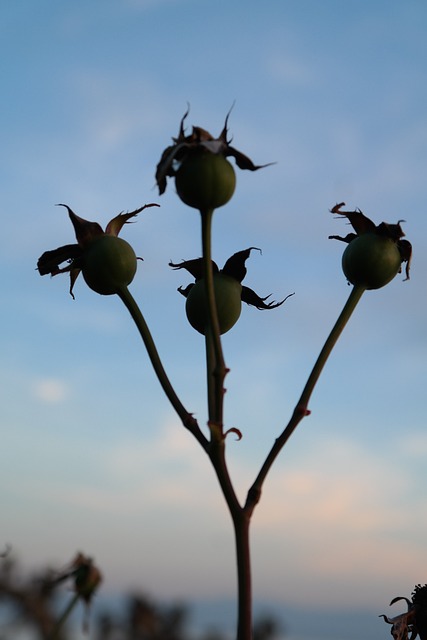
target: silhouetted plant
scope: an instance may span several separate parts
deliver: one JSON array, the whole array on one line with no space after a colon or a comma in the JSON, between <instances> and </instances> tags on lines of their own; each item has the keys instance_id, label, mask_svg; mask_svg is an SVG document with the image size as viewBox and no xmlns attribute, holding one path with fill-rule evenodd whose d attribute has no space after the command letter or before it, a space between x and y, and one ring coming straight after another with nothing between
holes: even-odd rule
<instances>
[{"instance_id":1,"label":"silhouetted plant","mask_svg":"<svg viewBox=\"0 0 427 640\"><path fill-rule=\"evenodd\" d=\"M236 183L235 171L229 159L233 157L239 169L255 171L268 165L256 165L228 141L228 116L220 136L216 139L202 127L194 127L187 136L183 125L188 111L181 120L178 135L162 153L156 169L156 179L160 195L165 191L168 179L174 179L177 193L183 202L200 212L202 258L177 264L171 263L172 268L186 268L197 281L182 291L187 299L187 314L191 325L205 337L207 386L207 434L178 396L167 375L144 317L128 288L136 272L136 257L129 245L118 242L117 234L124 223L151 204L113 219L104 233L98 224L84 220L67 208L76 231L77 245L69 245L43 254L38 261L39 273L55 275L68 270L71 274L71 290L76 276L81 270L88 285L96 292L107 295L116 293L128 309L143 340L155 372L165 393L183 424L195 437L211 461L232 519L235 535L238 584L238 640L250 640L253 635L250 544L249 533L251 518L261 495L264 482L276 458L303 418L310 414L309 405L312 393L327 360L346 324L365 291L380 288L392 280L406 261L406 275L408 280L412 246L406 241L400 224L383 223L376 225L359 210L343 211L344 202L336 205L330 211L348 219L355 232L344 236L330 236L347 243L342 260L343 271L352 287L348 298L317 359L287 424L275 440L243 503L239 501L230 477L225 455L227 434L231 431L240 434L239 428L227 429L223 422L224 382L228 372L220 335L235 325L239 318L242 300L264 310L282 305L268 302L241 284L246 272L245 263L251 249L234 254L220 272L212 259L211 239L214 210L228 203L234 194ZM64 268L60 268L60 263L68 259L72 261Z\"/></svg>"}]
</instances>

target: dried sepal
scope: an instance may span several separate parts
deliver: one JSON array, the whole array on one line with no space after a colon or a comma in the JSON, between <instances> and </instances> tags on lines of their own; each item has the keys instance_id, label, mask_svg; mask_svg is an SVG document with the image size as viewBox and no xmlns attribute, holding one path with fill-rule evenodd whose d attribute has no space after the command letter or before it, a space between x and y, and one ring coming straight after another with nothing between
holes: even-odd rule
<instances>
[{"instance_id":1,"label":"dried sepal","mask_svg":"<svg viewBox=\"0 0 427 640\"><path fill-rule=\"evenodd\" d=\"M219 270L217 264L212 261L213 271L214 275L219 273L229 277L241 284L247 273L246 261L249 257L252 250L256 250L262 253L260 248L254 247L249 247L248 249L242 250L232 255L226 262L223 269ZM261 297L250 288L242 285L241 292L241 300L247 304L261 310L273 309L282 305L293 293L287 296L279 302L271 301L266 303L266 299L270 298L271 294ZM169 262L169 266L176 270L185 269L194 277L196 282L203 278L204 269L202 257L178 263ZM185 297L187 297L195 283L191 283L184 288L179 286L178 291Z\"/></svg>"},{"instance_id":2,"label":"dried sepal","mask_svg":"<svg viewBox=\"0 0 427 640\"><path fill-rule=\"evenodd\" d=\"M241 297L242 301L249 305L249 306L253 306L260 310L265 310L272 309L276 308L280 306L290 297L294 295L294 293L288 294L284 299L279 302L271 301L267 303L266 300L271 297L271 294L265 297L261 297L256 294L253 290L243 285L242 288L242 293Z\"/></svg>"},{"instance_id":3,"label":"dried sepal","mask_svg":"<svg viewBox=\"0 0 427 640\"><path fill-rule=\"evenodd\" d=\"M408 611L407 613L401 614L392 618L390 618L384 614L381 615L385 621L387 623L391 625L390 632L394 639L395 640L415 640L417 633L414 627L414 623L415 613L412 611Z\"/></svg>"},{"instance_id":4,"label":"dried sepal","mask_svg":"<svg viewBox=\"0 0 427 640\"><path fill-rule=\"evenodd\" d=\"M158 207L161 205L154 203L149 203L151 204L146 204L139 208L131 212L124 213L122 212L113 218L106 226L105 233L109 235L113 235L117 236L120 232L123 226L128 223L130 219L136 216L145 209L151 207Z\"/></svg>"},{"instance_id":5,"label":"dried sepal","mask_svg":"<svg viewBox=\"0 0 427 640\"><path fill-rule=\"evenodd\" d=\"M355 230L356 234L348 234L352 239L358 235L369 232L374 232L376 227L374 223L362 213L361 209L357 209L354 211L342 211L341 207L346 205L343 201L342 203L338 204L331 208L331 213L338 214L342 218L347 218ZM352 241L338 236L334 238L347 242Z\"/></svg>"},{"instance_id":6,"label":"dried sepal","mask_svg":"<svg viewBox=\"0 0 427 640\"><path fill-rule=\"evenodd\" d=\"M129 220L148 207L159 206L158 204L150 203L143 206L131 212L121 213L116 216L108 223L104 232L99 223L86 220L77 215L67 204L60 204L56 205L66 208L69 216L74 228L77 244L68 244L53 250L45 251L38 260L37 265L37 269L42 276L49 274L53 276L66 272L70 273L70 294L74 299L73 290L75 282L83 267L83 260L85 252L94 242L98 238L105 236L110 236L117 237L123 227ZM64 263L68 263L65 267L60 267Z\"/></svg>"},{"instance_id":7,"label":"dried sepal","mask_svg":"<svg viewBox=\"0 0 427 640\"><path fill-rule=\"evenodd\" d=\"M254 247L250 247L250 248L237 252L230 257L226 262L222 270L223 273L230 276L234 278L241 283L247 274L246 261L249 257L252 250L256 250L262 253L261 249Z\"/></svg>"},{"instance_id":8,"label":"dried sepal","mask_svg":"<svg viewBox=\"0 0 427 640\"><path fill-rule=\"evenodd\" d=\"M71 266L64 269L61 269L59 265L65 262L73 261L80 257L82 253L82 249L77 244L72 244L68 245L65 245L57 249L44 252L37 262L37 268L41 276L49 274L53 276L65 271L70 271Z\"/></svg>"},{"instance_id":9,"label":"dried sepal","mask_svg":"<svg viewBox=\"0 0 427 640\"><path fill-rule=\"evenodd\" d=\"M272 163L260 165L255 165L250 158L234 147L230 145L231 140L228 139L228 120L230 112L227 114L224 126L218 138L214 138L208 131L198 126L193 126L190 134L186 135L185 132L184 123L189 113L189 107L180 121L178 137L172 138L173 144L165 148L157 165L155 175L156 182L161 196L165 191L167 186L167 178L176 176L177 171L180 165L188 156L201 150L205 150L213 154L222 154L225 158L233 156L239 169L254 171L267 166Z\"/></svg>"},{"instance_id":10,"label":"dried sepal","mask_svg":"<svg viewBox=\"0 0 427 640\"><path fill-rule=\"evenodd\" d=\"M340 218L347 218L355 231L344 236L334 235L329 236L329 239L335 239L350 244L353 240L366 234L372 234L392 240L396 245L400 255L401 263L406 262L405 273L405 280L409 280L410 265L412 256L412 246L410 242L403 239L405 235L400 223L405 221L399 220L396 224L381 222L378 226L359 209L352 211L343 211L342 208L346 203L341 202L330 209L331 213L339 215Z\"/></svg>"},{"instance_id":11,"label":"dried sepal","mask_svg":"<svg viewBox=\"0 0 427 640\"><path fill-rule=\"evenodd\" d=\"M416 585L410 599L403 596L396 597L391 600L390 606L402 600L406 602L407 606L407 611L394 617L390 617L385 614L380 615L386 623L391 625L391 634L395 640L414 640L418 637L422 640L427 640L427 586Z\"/></svg>"},{"instance_id":12,"label":"dried sepal","mask_svg":"<svg viewBox=\"0 0 427 640\"><path fill-rule=\"evenodd\" d=\"M196 281L203 278L204 268L203 258L197 258L190 260L186 261L184 260L180 263L173 263L171 260L168 265L175 270L184 269L188 271L195 279ZM214 261L211 261L213 273L218 273L219 269L217 265Z\"/></svg>"},{"instance_id":13,"label":"dried sepal","mask_svg":"<svg viewBox=\"0 0 427 640\"><path fill-rule=\"evenodd\" d=\"M186 288L180 287L182 286L178 287L177 291L186 298L187 298L189 294L191 289L193 288L195 283L189 283Z\"/></svg>"}]
</instances>

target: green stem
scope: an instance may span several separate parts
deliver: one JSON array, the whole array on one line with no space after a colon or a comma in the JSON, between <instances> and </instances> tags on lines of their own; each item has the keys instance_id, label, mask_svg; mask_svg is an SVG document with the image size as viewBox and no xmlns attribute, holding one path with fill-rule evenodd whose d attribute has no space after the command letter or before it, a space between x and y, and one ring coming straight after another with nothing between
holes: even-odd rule
<instances>
[{"instance_id":1,"label":"green stem","mask_svg":"<svg viewBox=\"0 0 427 640\"><path fill-rule=\"evenodd\" d=\"M317 359L295 408L288 424L282 433L275 441L254 483L248 493L245 509L250 515L260 498L263 483L274 461L302 419L310 413L308 406L312 393L329 356L334 347L366 288L356 284L352 289L342 311L328 337Z\"/></svg>"},{"instance_id":2,"label":"green stem","mask_svg":"<svg viewBox=\"0 0 427 640\"><path fill-rule=\"evenodd\" d=\"M213 356L207 364L211 369L207 371L208 385L208 394L209 424L219 429L222 434L223 420L223 400L224 392L223 385L227 370L224 359L221 342L215 295L211 251L211 235L212 221L214 210L201 211L203 272L205 282L208 307L208 324L206 331L207 353L211 348L209 341L211 341L212 345Z\"/></svg>"},{"instance_id":3,"label":"green stem","mask_svg":"<svg viewBox=\"0 0 427 640\"><path fill-rule=\"evenodd\" d=\"M61 616L57 621L52 631L49 635L49 640L56 640L60 638L60 634L65 623L67 619L73 610L78 601L80 597L80 593L76 593L72 598L64 611Z\"/></svg>"},{"instance_id":4,"label":"green stem","mask_svg":"<svg viewBox=\"0 0 427 640\"><path fill-rule=\"evenodd\" d=\"M207 452L209 442L200 429L192 414L188 412L181 402L168 378L163 366L153 339L145 320L135 300L129 291L127 287L123 286L117 292L117 294L125 305L135 323L144 343L153 368L162 387L167 397L184 425L196 438Z\"/></svg>"},{"instance_id":5,"label":"green stem","mask_svg":"<svg viewBox=\"0 0 427 640\"><path fill-rule=\"evenodd\" d=\"M205 339L206 357L207 392L208 396L207 398L208 406L208 414L210 422L212 425L219 409L216 404L217 392L215 383L215 379L211 373L215 370L216 362L215 351L213 343L212 332L210 331L206 331ZM219 435L222 436L222 429L219 429Z\"/></svg>"}]
</instances>

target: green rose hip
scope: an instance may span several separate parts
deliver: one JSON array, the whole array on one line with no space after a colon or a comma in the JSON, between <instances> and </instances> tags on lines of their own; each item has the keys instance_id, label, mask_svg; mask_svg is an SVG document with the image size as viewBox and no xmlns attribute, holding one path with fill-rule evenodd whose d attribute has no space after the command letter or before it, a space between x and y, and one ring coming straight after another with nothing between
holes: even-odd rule
<instances>
[{"instance_id":1,"label":"green rose hip","mask_svg":"<svg viewBox=\"0 0 427 640\"><path fill-rule=\"evenodd\" d=\"M137 257L131 245L123 239L116 236L106 235L102 235L95 239L89 247L85 251L83 260L82 273L85 281L92 290L103 295L111 295L116 293L122 287L129 285L132 281L135 275L137 268Z\"/></svg>"},{"instance_id":2,"label":"green rose hip","mask_svg":"<svg viewBox=\"0 0 427 640\"><path fill-rule=\"evenodd\" d=\"M382 287L389 283L401 270L401 255L396 244L392 239L371 233L368 233L356 238L349 243L342 256L342 266L344 274L350 283L364 286L367 289L377 289Z\"/></svg>"},{"instance_id":3,"label":"green rose hip","mask_svg":"<svg viewBox=\"0 0 427 640\"><path fill-rule=\"evenodd\" d=\"M230 200L233 195L236 184L236 178L234 168L223 155L202 150L189 155L182 163L175 176L175 183L177 192L181 200L190 207L205 211L223 206Z\"/></svg>"},{"instance_id":4,"label":"green rose hip","mask_svg":"<svg viewBox=\"0 0 427 640\"><path fill-rule=\"evenodd\" d=\"M214 274L214 287L218 319L221 334L228 332L237 322L241 313L241 300L242 286L237 280L221 273ZM188 320L192 327L200 333L205 335L209 317L208 304L206 293L205 280L200 278L192 287L188 294L186 301L186 313Z\"/></svg>"}]
</instances>

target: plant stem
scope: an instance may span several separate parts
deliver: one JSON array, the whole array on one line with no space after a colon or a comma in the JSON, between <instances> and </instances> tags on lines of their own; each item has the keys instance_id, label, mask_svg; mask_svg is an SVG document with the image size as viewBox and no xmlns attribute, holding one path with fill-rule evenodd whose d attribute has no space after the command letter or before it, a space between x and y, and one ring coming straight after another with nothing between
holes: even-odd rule
<instances>
[{"instance_id":1,"label":"plant stem","mask_svg":"<svg viewBox=\"0 0 427 640\"><path fill-rule=\"evenodd\" d=\"M237 640L250 640L252 637L252 585L251 566L250 543L249 533L250 523L250 515L246 513L242 508L233 519L235 538L237 566L238 588L238 611Z\"/></svg>"},{"instance_id":2,"label":"plant stem","mask_svg":"<svg viewBox=\"0 0 427 640\"><path fill-rule=\"evenodd\" d=\"M207 359L208 398L209 424L222 432L223 422L223 399L224 393L223 384L227 372L222 349L216 303L214 285L211 250L211 235L212 221L214 210L201 211L202 241L203 269L208 307L208 325L206 329L206 351L212 355Z\"/></svg>"},{"instance_id":3,"label":"plant stem","mask_svg":"<svg viewBox=\"0 0 427 640\"><path fill-rule=\"evenodd\" d=\"M245 511L239 502L232 484L225 459L225 439L213 437L210 446L210 458L231 516L234 530L237 567L238 591L238 613L237 640L252 640L252 598L250 544L249 537L250 516Z\"/></svg>"},{"instance_id":4,"label":"plant stem","mask_svg":"<svg viewBox=\"0 0 427 640\"><path fill-rule=\"evenodd\" d=\"M252 609L251 568L249 534L250 519L245 512L239 502L232 484L225 458L225 437L223 431L223 414L224 380L228 370L225 364L222 347L217 312L214 285L211 251L211 233L213 210L200 212L202 221L202 242L204 275L208 305L208 325L206 329L206 357L207 369L209 426L211 431L211 440L209 454L231 516L234 528L237 566L238 590L238 613L237 640L252 640Z\"/></svg>"},{"instance_id":5,"label":"plant stem","mask_svg":"<svg viewBox=\"0 0 427 640\"><path fill-rule=\"evenodd\" d=\"M218 418L218 413L222 409L217 405L217 401L216 399L218 394L216 388L215 379L212 373L215 369L216 363L215 349L214 349L212 333L209 329L205 336L206 362L207 390L207 397L209 421L213 426L215 418ZM223 434L221 427L219 430L219 435Z\"/></svg>"},{"instance_id":6,"label":"plant stem","mask_svg":"<svg viewBox=\"0 0 427 640\"><path fill-rule=\"evenodd\" d=\"M56 623L52 631L49 635L49 640L58 640L64 624L76 605L80 597L79 593L75 593L64 611L61 616Z\"/></svg>"},{"instance_id":7,"label":"plant stem","mask_svg":"<svg viewBox=\"0 0 427 640\"><path fill-rule=\"evenodd\" d=\"M128 310L142 338L152 365L159 381L167 397L184 425L196 438L206 452L208 449L209 442L200 429L197 422L192 415L184 407L176 393L165 371L153 339L145 320L135 300L129 291L127 287L123 286L116 292Z\"/></svg>"},{"instance_id":8,"label":"plant stem","mask_svg":"<svg viewBox=\"0 0 427 640\"><path fill-rule=\"evenodd\" d=\"M331 352L364 292L366 288L359 285L354 285L343 309L329 335L317 359L295 408L288 424L282 433L275 441L254 483L248 493L245 509L250 515L260 498L263 483L274 461L302 419L310 413L308 409L308 404L316 384Z\"/></svg>"}]
</instances>

